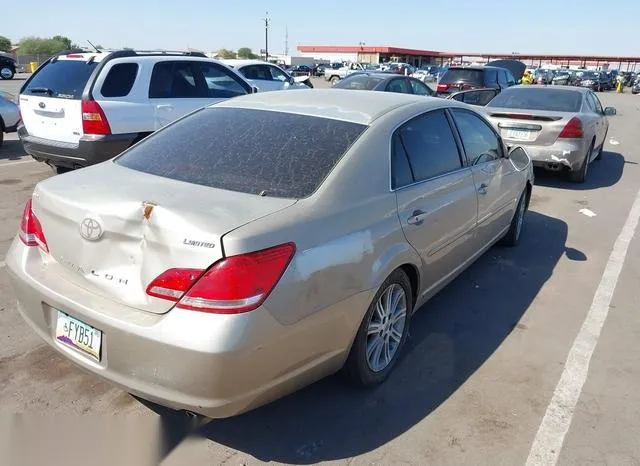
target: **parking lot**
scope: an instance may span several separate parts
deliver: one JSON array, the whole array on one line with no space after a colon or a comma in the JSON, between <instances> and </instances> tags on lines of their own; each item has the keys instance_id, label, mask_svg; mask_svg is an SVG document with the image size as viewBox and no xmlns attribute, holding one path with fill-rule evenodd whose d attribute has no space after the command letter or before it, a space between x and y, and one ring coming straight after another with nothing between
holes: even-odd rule
<instances>
[{"instance_id":1,"label":"parking lot","mask_svg":"<svg viewBox=\"0 0 640 466\"><path fill-rule=\"evenodd\" d=\"M415 315L406 354L386 383L370 392L353 388L337 374L282 400L236 418L212 421L175 449L163 464L236 464L281 463L490 465L546 464L545 454L559 455L558 465L635 465L640 463L640 347L640 288L640 247L631 210L640 188L640 97L609 92L598 94L604 106L616 106L602 160L594 162L585 185L572 184L557 175L538 172L521 245L513 249L494 247ZM9 135L0 151L0 288L0 405L4 412L55 415L74 414L144 416L153 419L157 414L123 391L82 372L48 347L20 318L2 260L17 231L24 204L36 183L52 175L52 170L25 155L15 134ZM16 94L22 80L0 81L0 89ZM575 411L562 402L579 395ZM581 373L588 367L588 376L582 384Z\"/></svg>"}]
</instances>

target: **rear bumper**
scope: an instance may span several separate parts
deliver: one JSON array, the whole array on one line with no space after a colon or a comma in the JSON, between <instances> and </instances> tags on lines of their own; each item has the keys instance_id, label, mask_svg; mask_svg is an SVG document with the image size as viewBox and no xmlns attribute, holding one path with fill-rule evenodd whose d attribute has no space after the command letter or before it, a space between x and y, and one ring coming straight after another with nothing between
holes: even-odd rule
<instances>
[{"instance_id":1,"label":"rear bumper","mask_svg":"<svg viewBox=\"0 0 640 466\"><path fill-rule=\"evenodd\" d=\"M56 141L39 138L30 135L23 124L17 126L17 131L26 153L39 161L62 167L73 168L83 167L103 162L116 156L129 147L138 137L138 133L131 133L101 136L83 136L77 144Z\"/></svg>"},{"instance_id":2,"label":"rear bumper","mask_svg":"<svg viewBox=\"0 0 640 466\"><path fill-rule=\"evenodd\" d=\"M510 146L515 146L520 145L525 148L532 160L534 166L537 167L556 170L564 168L571 170L579 169L586 154L586 150L583 140L574 140L558 141L550 146L543 146L527 145L518 141L506 140L505 142Z\"/></svg>"},{"instance_id":3,"label":"rear bumper","mask_svg":"<svg viewBox=\"0 0 640 466\"><path fill-rule=\"evenodd\" d=\"M375 290L361 293L290 325L280 324L265 307L249 313L236 315L219 315L175 309L160 315L115 305L112 301L90 293L56 275L55 267L43 261L37 248L27 248L16 238L7 254L6 263L13 287L18 299L18 310L24 319L42 339L62 355L82 368L139 397L173 409L191 411L212 418L231 417L269 402L338 370L344 362L357 327L347 328L345 315L353 315L354 308L365 310ZM58 309L103 332L101 357L98 361L55 339Z\"/></svg>"}]
</instances>

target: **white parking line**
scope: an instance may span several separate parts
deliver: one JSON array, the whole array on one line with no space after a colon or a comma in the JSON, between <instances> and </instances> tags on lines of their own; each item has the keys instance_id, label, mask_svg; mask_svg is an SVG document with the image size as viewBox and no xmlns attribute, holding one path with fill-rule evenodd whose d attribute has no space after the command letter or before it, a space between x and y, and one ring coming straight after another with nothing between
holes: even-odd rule
<instances>
[{"instance_id":1,"label":"white parking line","mask_svg":"<svg viewBox=\"0 0 640 466\"><path fill-rule=\"evenodd\" d=\"M535 438L526 463L527 466L555 466L558 460L567 433L570 427L575 409L588 374L590 361L600 336L601 331L609 312L611 302L619 276L623 267L629 245L634 235L640 216L640 191L639 191L622 229L616 241L593 299L592 304L580 330L572 345L562 374Z\"/></svg>"},{"instance_id":2,"label":"white parking line","mask_svg":"<svg viewBox=\"0 0 640 466\"><path fill-rule=\"evenodd\" d=\"M30 159L32 160L26 160L13 162L5 163L0 164L0 167L16 165L28 163L31 163L38 162L34 159Z\"/></svg>"}]
</instances>

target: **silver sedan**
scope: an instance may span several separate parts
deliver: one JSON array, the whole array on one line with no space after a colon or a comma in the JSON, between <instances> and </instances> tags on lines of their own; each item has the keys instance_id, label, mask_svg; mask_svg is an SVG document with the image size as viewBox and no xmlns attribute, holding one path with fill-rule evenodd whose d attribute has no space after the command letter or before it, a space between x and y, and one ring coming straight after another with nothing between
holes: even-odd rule
<instances>
[{"instance_id":1,"label":"silver sedan","mask_svg":"<svg viewBox=\"0 0 640 466\"><path fill-rule=\"evenodd\" d=\"M572 181L581 183L586 180L590 162L601 157L609 126L607 116L616 114L615 108L610 107L604 108L596 95L589 89L565 86L545 86L526 85L509 88L505 90L490 101L486 107L486 114L498 128L506 143L524 146L532 158L534 165L556 171L565 170Z\"/></svg>"},{"instance_id":2,"label":"silver sedan","mask_svg":"<svg viewBox=\"0 0 640 466\"><path fill-rule=\"evenodd\" d=\"M165 127L112 160L40 182L25 207L20 230L6 258L22 316L35 332L64 357L127 391L157 403L211 417L226 417L250 410L343 368L346 375L362 386L382 383L394 368L405 344L412 313L498 241L511 247L519 243L533 184L533 169L523 148L507 150L499 134L481 114L461 102L392 93L333 89L255 94L203 108Z\"/></svg>"},{"instance_id":3,"label":"silver sedan","mask_svg":"<svg viewBox=\"0 0 640 466\"><path fill-rule=\"evenodd\" d=\"M19 108L14 101L14 96L6 92L0 91L0 146L3 146L4 137L4 133L16 132L18 122L20 121L20 115Z\"/></svg>"}]
</instances>

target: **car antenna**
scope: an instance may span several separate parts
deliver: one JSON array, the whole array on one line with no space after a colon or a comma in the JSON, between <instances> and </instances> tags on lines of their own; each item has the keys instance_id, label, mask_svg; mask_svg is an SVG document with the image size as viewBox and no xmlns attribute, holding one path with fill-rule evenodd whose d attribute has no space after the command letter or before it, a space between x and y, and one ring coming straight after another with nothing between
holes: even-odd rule
<instances>
[{"instance_id":1,"label":"car antenna","mask_svg":"<svg viewBox=\"0 0 640 466\"><path fill-rule=\"evenodd\" d=\"M93 43L88 40L86 41L95 49L97 53L102 53L102 51L97 48Z\"/></svg>"}]
</instances>

